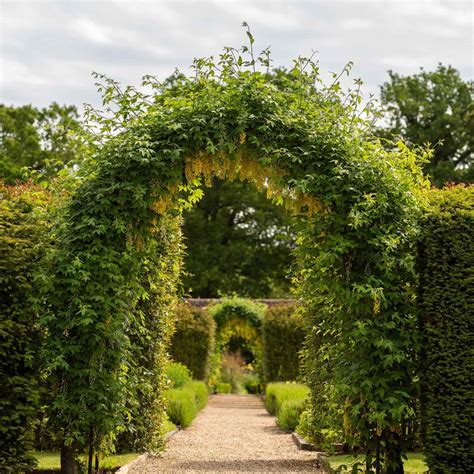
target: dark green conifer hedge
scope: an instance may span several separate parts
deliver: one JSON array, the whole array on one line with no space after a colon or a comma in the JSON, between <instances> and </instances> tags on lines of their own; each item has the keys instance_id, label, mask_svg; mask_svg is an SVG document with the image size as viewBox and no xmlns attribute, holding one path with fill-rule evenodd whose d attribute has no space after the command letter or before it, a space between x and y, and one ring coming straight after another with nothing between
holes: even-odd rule
<instances>
[{"instance_id":1,"label":"dark green conifer hedge","mask_svg":"<svg viewBox=\"0 0 474 474\"><path fill-rule=\"evenodd\" d=\"M302 318L295 313L296 309L296 304L283 304L268 308L264 316L262 324L263 350L263 366L265 382L296 380L299 373L299 353L303 346L305 335L304 327Z\"/></svg>"},{"instance_id":2,"label":"dark green conifer hedge","mask_svg":"<svg viewBox=\"0 0 474 474\"><path fill-rule=\"evenodd\" d=\"M473 339L474 263L474 187L455 186L432 192L431 207L424 220L418 260L420 275L419 298L419 317L422 337L421 372L421 391L423 436L427 461L432 473L469 473L474 465L472 446L474 429L473 417L474 409L472 392L474 379Z\"/></svg>"},{"instance_id":3,"label":"dark green conifer hedge","mask_svg":"<svg viewBox=\"0 0 474 474\"><path fill-rule=\"evenodd\" d=\"M40 364L41 334L39 326L39 315L35 308L34 297L37 297L34 284L34 274L38 269L46 248L44 239L47 229L43 213L48 196L42 188L27 184L19 186L5 186L0 182L0 472L19 472L35 464L34 459L27 453L33 448L31 426L39 404L40 392Z\"/></svg>"},{"instance_id":4,"label":"dark green conifer hedge","mask_svg":"<svg viewBox=\"0 0 474 474\"><path fill-rule=\"evenodd\" d=\"M169 351L172 358L177 362L184 364L191 372L194 379L199 380L206 380L209 373L210 361L214 347L215 325L214 318L201 308L192 306L188 303L183 303L178 306L176 310L176 330L172 338L171 345Z\"/></svg>"}]
</instances>

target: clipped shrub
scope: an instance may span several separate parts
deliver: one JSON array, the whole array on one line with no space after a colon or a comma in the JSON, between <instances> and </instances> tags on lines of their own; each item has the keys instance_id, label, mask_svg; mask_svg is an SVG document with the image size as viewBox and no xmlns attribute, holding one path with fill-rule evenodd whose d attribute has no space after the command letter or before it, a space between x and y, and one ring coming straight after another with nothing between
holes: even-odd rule
<instances>
[{"instance_id":1,"label":"clipped shrub","mask_svg":"<svg viewBox=\"0 0 474 474\"><path fill-rule=\"evenodd\" d=\"M195 400L198 411L202 410L206 406L208 399L208 389L206 385L203 381L198 381L194 380L185 385L185 388L192 390L195 396Z\"/></svg>"},{"instance_id":2,"label":"clipped shrub","mask_svg":"<svg viewBox=\"0 0 474 474\"><path fill-rule=\"evenodd\" d=\"M266 388L265 402L265 406L268 412L273 415L278 416L281 407L286 400L299 400L303 402L309 396L309 389L304 385L292 382L278 382L268 384Z\"/></svg>"},{"instance_id":3,"label":"clipped shrub","mask_svg":"<svg viewBox=\"0 0 474 474\"><path fill-rule=\"evenodd\" d=\"M432 191L430 208L422 222L422 237L419 244L418 264L420 273L419 296L419 319L421 334L421 406L422 434L427 463L432 473L469 472L474 465L472 448L474 428L472 388L474 381L474 365L472 343L474 336L472 305L474 298L474 187L457 186Z\"/></svg>"},{"instance_id":4,"label":"clipped shrub","mask_svg":"<svg viewBox=\"0 0 474 474\"><path fill-rule=\"evenodd\" d=\"M232 385L229 383L218 382L215 387L216 391L216 393L221 394L230 394L232 391Z\"/></svg>"},{"instance_id":5,"label":"clipped shrub","mask_svg":"<svg viewBox=\"0 0 474 474\"><path fill-rule=\"evenodd\" d=\"M278 424L283 430L288 431L295 431L299 424L300 418L304 410L305 406L305 399L295 398L297 399L290 399L286 400L282 403L278 412L277 420Z\"/></svg>"},{"instance_id":6,"label":"clipped shrub","mask_svg":"<svg viewBox=\"0 0 474 474\"><path fill-rule=\"evenodd\" d=\"M168 403L167 413L168 417L171 422L184 428L189 427L197 415L198 409L196 403L196 394L191 388L177 388L175 389L171 389L166 392L166 396Z\"/></svg>"},{"instance_id":7,"label":"clipped shrub","mask_svg":"<svg viewBox=\"0 0 474 474\"><path fill-rule=\"evenodd\" d=\"M33 300L38 297L34 282L34 274L41 269L42 259L48 246L45 238L47 231L45 212L49 197L42 188L27 184L19 186L5 186L0 183L0 371L1 375L0 394L0 472L20 472L29 467L34 466L36 462L28 453L32 448L31 426L40 400L40 382L41 364L40 353L42 337L39 325L39 316Z\"/></svg>"},{"instance_id":8,"label":"clipped shrub","mask_svg":"<svg viewBox=\"0 0 474 474\"><path fill-rule=\"evenodd\" d=\"M214 348L215 324L213 317L201 308L193 306L188 303L184 303L177 306L175 313L176 321L176 329L171 341L169 352L174 361L181 363L188 367L191 372L193 378L199 380L207 380L209 374L210 364L210 359Z\"/></svg>"},{"instance_id":9,"label":"clipped shrub","mask_svg":"<svg viewBox=\"0 0 474 474\"><path fill-rule=\"evenodd\" d=\"M190 371L186 366L181 363L177 362L170 362L168 365L166 374L170 382L171 388L181 388L190 383L192 379Z\"/></svg>"},{"instance_id":10,"label":"clipped shrub","mask_svg":"<svg viewBox=\"0 0 474 474\"><path fill-rule=\"evenodd\" d=\"M261 393L261 384L260 379L257 374L253 374L249 373L244 375L243 380L243 385L246 392L250 394L257 394Z\"/></svg>"},{"instance_id":11,"label":"clipped shrub","mask_svg":"<svg viewBox=\"0 0 474 474\"><path fill-rule=\"evenodd\" d=\"M303 346L305 335L303 320L296 312L296 304L283 304L268 308L265 313L262 323L263 353L263 368L264 378L266 383L278 381L296 380L299 373L299 353Z\"/></svg>"}]
</instances>

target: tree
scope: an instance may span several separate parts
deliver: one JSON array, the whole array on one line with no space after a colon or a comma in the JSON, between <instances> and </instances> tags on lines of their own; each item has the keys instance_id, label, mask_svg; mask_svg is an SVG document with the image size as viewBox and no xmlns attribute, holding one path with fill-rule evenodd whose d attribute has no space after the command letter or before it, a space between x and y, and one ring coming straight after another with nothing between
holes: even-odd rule
<instances>
[{"instance_id":1,"label":"tree","mask_svg":"<svg viewBox=\"0 0 474 474\"><path fill-rule=\"evenodd\" d=\"M429 72L422 69L419 73L409 76L402 76L389 70L390 80L381 86L381 102L385 109L388 126L380 130L380 134L385 137L399 136L411 144L423 146L429 142L434 148L434 153L430 162L425 165L425 171L435 185L441 186L446 182L474 182L473 146L474 114L472 95L473 81L464 81L455 67L439 65L435 71Z\"/></svg>"},{"instance_id":2,"label":"tree","mask_svg":"<svg viewBox=\"0 0 474 474\"><path fill-rule=\"evenodd\" d=\"M28 105L19 107L7 106L0 103L0 177L7 183L12 184L17 180L23 180L23 173L22 168L40 172L47 177L53 176L66 165L71 165L78 162L82 153L80 141L74 132L78 132L81 126L76 106L61 106L53 102L49 107L41 109Z\"/></svg>"},{"instance_id":3,"label":"tree","mask_svg":"<svg viewBox=\"0 0 474 474\"><path fill-rule=\"evenodd\" d=\"M228 182L215 179L213 187L206 189L203 199L185 215L184 233L187 252L184 265L187 272L183 284L186 291L192 288L191 295L198 297L215 297L233 292L249 297L282 297L288 295L290 285L287 276L292 259L290 254L293 243L293 235L290 229L290 216L283 208L274 204L252 184L241 182Z\"/></svg>"}]
</instances>

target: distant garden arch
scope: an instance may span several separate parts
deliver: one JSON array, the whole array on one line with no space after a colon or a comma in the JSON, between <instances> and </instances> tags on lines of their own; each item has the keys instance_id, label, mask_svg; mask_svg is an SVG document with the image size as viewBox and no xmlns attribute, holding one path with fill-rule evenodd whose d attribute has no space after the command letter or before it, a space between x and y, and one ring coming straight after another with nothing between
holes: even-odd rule
<instances>
[{"instance_id":1,"label":"distant garden arch","mask_svg":"<svg viewBox=\"0 0 474 474\"><path fill-rule=\"evenodd\" d=\"M113 116L107 119L91 114L100 124L104 144L98 147L88 177L73 194L58 232L58 247L51 263L54 277L48 296L50 307L44 319L49 331L48 349L58 392L53 408L55 419L63 434L66 457L84 445L98 446L126 426L133 392L140 384L143 364L159 368L153 373L158 386L172 323L171 312L179 279L181 247L180 228L181 211L200 197L200 187L215 178L249 180L295 212L298 235L295 276L304 317L311 328L306 353L307 380L314 404L326 407L327 416L340 416L348 440L362 447L368 455L383 461L387 472L395 472L400 461L402 429L413 417L410 395L413 374L410 355L414 334L413 292L414 259L411 247L424 183L417 155L400 143L388 151L370 134L370 124L359 116L359 93L342 94L338 78L329 86L322 85L316 64L304 57L297 60L292 71L278 76L253 70L259 61L265 65L266 57L243 59L235 56L235 50L226 49L216 65L210 60L197 60L193 79L177 76L169 88L148 77L144 82L156 92L148 96L131 88L121 91L116 83L101 76L105 107L116 107ZM134 355L135 347L153 335L154 347L140 363ZM317 419L315 429L324 430L327 419Z\"/></svg>"}]
</instances>

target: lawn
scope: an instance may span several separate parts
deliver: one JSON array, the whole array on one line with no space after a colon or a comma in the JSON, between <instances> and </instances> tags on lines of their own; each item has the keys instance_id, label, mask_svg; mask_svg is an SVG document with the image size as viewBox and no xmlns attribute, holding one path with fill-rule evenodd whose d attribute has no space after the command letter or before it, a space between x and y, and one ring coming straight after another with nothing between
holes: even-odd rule
<instances>
[{"instance_id":1,"label":"lawn","mask_svg":"<svg viewBox=\"0 0 474 474\"><path fill-rule=\"evenodd\" d=\"M33 455L38 461L38 465L35 469L42 470L60 470L60 455L58 451L54 452L40 452L34 451ZM101 460L100 465L101 469L110 469L122 466L130 462L139 456L139 453L128 453L126 454L112 454L107 456Z\"/></svg>"},{"instance_id":2,"label":"lawn","mask_svg":"<svg viewBox=\"0 0 474 474\"><path fill-rule=\"evenodd\" d=\"M408 453L408 459L404 462L404 466L405 474L423 474L428 471L428 467L425 463L423 454L419 453ZM350 455L335 455L329 457L328 460L332 469L336 469L342 465L346 465L349 472L351 467L355 462L364 460L362 456L357 457Z\"/></svg>"}]
</instances>

